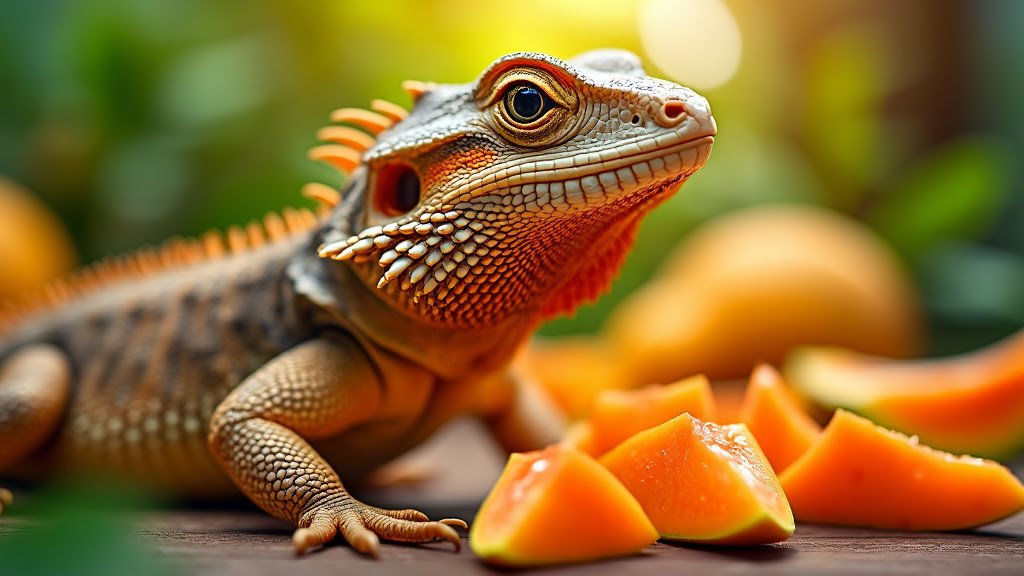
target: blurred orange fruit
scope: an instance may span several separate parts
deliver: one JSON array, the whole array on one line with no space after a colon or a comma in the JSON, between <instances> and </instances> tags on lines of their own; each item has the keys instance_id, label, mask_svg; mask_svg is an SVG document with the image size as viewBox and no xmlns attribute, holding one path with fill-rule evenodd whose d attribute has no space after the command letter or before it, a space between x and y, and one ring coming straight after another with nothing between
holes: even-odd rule
<instances>
[{"instance_id":1,"label":"blurred orange fruit","mask_svg":"<svg viewBox=\"0 0 1024 576\"><path fill-rule=\"evenodd\" d=\"M21 186L0 176L0 270L0 300L18 296L42 286L49 281L70 271L76 263L76 253L68 233L53 213Z\"/></svg>"},{"instance_id":2,"label":"blurred orange fruit","mask_svg":"<svg viewBox=\"0 0 1024 576\"><path fill-rule=\"evenodd\" d=\"M781 363L787 351L798 345L833 344L883 356L908 357L919 349L921 327L918 297L908 275L894 254L864 225L827 210L807 206L787 205L754 208L720 217L692 233L669 258L656 280L634 294L612 313L603 331L618 354L628 375L637 383L667 381L703 372L713 379L743 378L760 362Z\"/></svg>"}]
</instances>

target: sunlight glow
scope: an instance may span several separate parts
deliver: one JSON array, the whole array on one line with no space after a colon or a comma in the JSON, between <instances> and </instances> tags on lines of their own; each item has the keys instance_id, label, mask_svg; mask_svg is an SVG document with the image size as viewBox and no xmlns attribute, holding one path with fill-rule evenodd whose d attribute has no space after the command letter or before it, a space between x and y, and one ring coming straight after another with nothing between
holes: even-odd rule
<instances>
[{"instance_id":1,"label":"sunlight glow","mask_svg":"<svg viewBox=\"0 0 1024 576\"><path fill-rule=\"evenodd\" d=\"M674 80L698 89L711 89L724 84L734 75L740 63L742 44L739 27L733 15L722 0L647 0L641 5L638 22L640 35L646 53L653 63Z\"/></svg>"}]
</instances>

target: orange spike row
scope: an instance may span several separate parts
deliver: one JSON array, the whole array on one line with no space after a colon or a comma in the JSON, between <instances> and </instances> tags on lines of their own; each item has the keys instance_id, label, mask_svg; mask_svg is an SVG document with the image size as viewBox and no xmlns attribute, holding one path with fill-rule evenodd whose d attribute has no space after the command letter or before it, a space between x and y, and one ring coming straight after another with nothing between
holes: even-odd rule
<instances>
[{"instance_id":1,"label":"orange spike row","mask_svg":"<svg viewBox=\"0 0 1024 576\"><path fill-rule=\"evenodd\" d=\"M310 211L306 209L302 209L286 208L282 214L285 223L288 229L291 233L307 230L316 225L317 219L315 215Z\"/></svg>"},{"instance_id":2,"label":"orange spike row","mask_svg":"<svg viewBox=\"0 0 1024 576\"><path fill-rule=\"evenodd\" d=\"M298 211L300 218L301 228L297 231L302 231L309 230L317 226L319 221L317 215L311 210L304 208L300 208Z\"/></svg>"},{"instance_id":3,"label":"orange spike row","mask_svg":"<svg viewBox=\"0 0 1024 576\"><path fill-rule=\"evenodd\" d=\"M360 152L365 151L372 147L375 142L374 138L362 131L346 126L328 126L317 131L317 140L332 142L350 147Z\"/></svg>"},{"instance_id":4,"label":"orange spike row","mask_svg":"<svg viewBox=\"0 0 1024 576\"><path fill-rule=\"evenodd\" d=\"M425 93L429 92L435 88L437 84L413 80L407 80L401 83L402 89L411 96L414 102L418 101Z\"/></svg>"},{"instance_id":5,"label":"orange spike row","mask_svg":"<svg viewBox=\"0 0 1024 576\"><path fill-rule=\"evenodd\" d=\"M288 234L287 227L279 214L275 212L270 212L265 215L263 222L263 226L269 239L273 242L285 238Z\"/></svg>"},{"instance_id":6,"label":"orange spike row","mask_svg":"<svg viewBox=\"0 0 1024 576\"><path fill-rule=\"evenodd\" d=\"M266 237L263 229L259 221L252 221L246 226L247 237L247 241L250 248L254 248L262 246L266 244Z\"/></svg>"},{"instance_id":7,"label":"orange spike row","mask_svg":"<svg viewBox=\"0 0 1024 576\"><path fill-rule=\"evenodd\" d=\"M134 259L131 254L124 257L124 262L131 268L136 268L141 274L147 274L162 268L160 258L153 247L146 247L136 253Z\"/></svg>"},{"instance_id":8,"label":"orange spike row","mask_svg":"<svg viewBox=\"0 0 1024 576\"><path fill-rule=\"evenodd\" d=\"M217 230L210 230L202 235L201 240L204 252L210 258L218 258L226 254L227 250L225 246L222 233Z\"/></svg>"},{"instance_id":9,"label":"orange spike row","mask_svg":"<svg viewBox=\"0 0 1024 576\"><path fill-rule=\"evenodd\" d=\"M381 114L367 110L356 108L340 108L331 113L330 118L332 122L342 122L358 126L376 135L377 135L391 127L395 123L390 118Z\"/></svg>"},{"instance_id":10,"label":"orange spike row","mask_svg":"<svg viewBox=\"0 0 1024 576\"><path fill-rule=\"evenodd\" d=\"M310 159L327 163L347 175L351 174L361 162L361 157L359 152L349 147L335 144L328 144L315 147L309 150L308 156Z\"/></svg>"},{"instance_id":11,"label":"orange spike row","mask_svg":"<svg viewBox=\"0 0 1024 576\"><path fill-rule=\"evenodd\" d=\"M66 300L73 295L69 289L67 282L63 278L58 278L45 286L44 291L44 299L49 302L54 303Z\"/></svg>"},{"instance_id":12,"label":"orange spike row","mask_svg":"<svg viewBox=\"0 0 1024 576\"><path fill-rule=\"evenodd\" d=\"M239 226L230 226L227 230L226 234L227 244L230 252L235 253L244 252L247 248L247 235Z\"/></svg>"},{"instance_id":13,"label":"orange spike row","mask_svg":"<svg viewBox=\"0 0 1024 576\"><path fill-rule=\"evenodd\" d=\"M406 109L399 105L383 99L373 99L370 105L371 109L388 117L395 123L399 122L408 116L408 112Z\"/></svg>"},{"instance_id":14,"label":"orange spike row","mask_svg":"<svg viewBox=\"0 0 1024 576\"><path fill-rule=\"evenodd\" d=\"M201 261L218 259L230 253L242 252L281 238L310 230L318 224L317 216L310 210L285 208L282 216L271 212L263 220L250 223L245 228L233 226L224 233L214 230L208 231L198 239L173 238L157 247L145 247L130 253L108 257L88 267L79 270L64 278L56 279L37 291L6 301L0 301L0 335L14 327L17 323L43 310L52 310L63 304L114 283L141 278Z\"/></svg>"},{"instance_id":15,"label":"orange spike row","mask_svg":"<svg viewBox=\"0 0 1024 576\"><path fill-rule=\"evenodd\" d=\"M161 248L157 250L155 255L159 262L159 266L163 268L167 268L180 265L182 260L181 256L180 243L183 242L181 238L175 237L166 241Z\"/></svg>"},{"instance_id":16,"label":"orange spike row","mask_svg":"<svg viewBox=\"0 0 1024 576\"><path fill-rule=\"evenodd\" d=\"M303 185L302 192L303 196L317 202L321 205L330 208L335 207L340 201L340 195L338 191L331 187L320 183L313 182Z\"/></svg>"}]
</instances>

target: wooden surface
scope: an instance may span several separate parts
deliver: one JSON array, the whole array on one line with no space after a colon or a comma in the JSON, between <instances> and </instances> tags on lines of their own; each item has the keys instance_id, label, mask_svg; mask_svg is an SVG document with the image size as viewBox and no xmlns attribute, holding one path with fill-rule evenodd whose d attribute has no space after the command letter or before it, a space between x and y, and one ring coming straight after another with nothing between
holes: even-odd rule
<instances>
[{"instance_id":1,"label":"wooden surface","mask_svg":"<svg viewBox=\"0 0 1024 576\"><path fill-rule=\"evenodd\" d=\"M1005 574L1024 575L1024 513L975 533L913 534L800 525L791 541L777 545L741 549L679 546L658 543L639 555L623 559L548 569L544 572L572 574L759 574ZM340 543L298 558L291 556L290 527L258 511L244 506L234 509L178 509L142 512L131 519L134 533L160 566L167 567L171 574L278 576L425 574L483 574L499 572L478 563L466 546L456 555L446 545L416 546L384 545L379 561L365 559ZM412 456L411 470L429 471L432 475L426 483L368 493L363 497L383 505L415 505L431 515L457 516L471 521L474 509L500 470L502 460L474 426L461 422ZM16 516L0 518L0 540L15 533L36 530L38 523ZM5 574L0 557L0 574Z\"/></svg>"}]
</instances>

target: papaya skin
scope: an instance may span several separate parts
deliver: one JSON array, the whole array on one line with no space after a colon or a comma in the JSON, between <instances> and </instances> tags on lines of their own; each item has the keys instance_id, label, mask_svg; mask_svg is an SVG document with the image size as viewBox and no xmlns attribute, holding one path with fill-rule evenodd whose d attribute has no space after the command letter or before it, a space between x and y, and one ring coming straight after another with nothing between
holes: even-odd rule
<instances>
[{"instance_id":1,"label":"papaya skin","mask_svg":"<svg viewBox=\"0 0 1024 576\"><path fill-rule=\"evenodd\" d=\"M945 358L898 361L874 357L836 348L808 348L795 351L787 361L785 370L787 378L804 396L827 408L843 408L862 415L881 425L918 436L923 443L947 451L997 459L1005 459L1024 450L1024 330L999 342L970 353Z\"/></svg>"},{"instance_id":2,"label":"papaya skin","mask_svg":"<svg viewBox=\"0 0 1024 576\"><path fill-rule=\"evenodd\" d=\"M1010 471L996 462L938 451L918 443L916 439L889 430L844 410L838 410L815 444L779 477L798 520L814 523L914 531L935 531L967 529L997 521L1024 509L1024 486Z\"/></svg>"},{"instance_id":3,"label":"papaya skin","mask_svg":"<svg viewBox=\"0 0 1024 576\"><path fill-rule=\"evenodd\" d=\"M801 407L778 372L771 365L763 364L755 368L750 378L741 411L741 421L748 426L776 473L780 473L807 451L820 434L821 428Z\"/></svg>"},{"instance_id":4,"label":"papaya skin","mask_svg":"<svg viewBox=\"0 0 1024 576\"><path fill-rule=\"evenodd\" d=\"M663 538L705 544L728 545L751 545L775 543L786 539L795 531L793 516L779 482L750 432L741 424L723 425L702 422L686 413L657 427L638 433L600 458L600 462L611 470L636 497Z\"/></svg>"},{"instance_id":5,"label":"papaya skin","mask_svg":"<svg viewBox=\"0 0 1024 576\"><path fill-rule=\"evenodd\" d=\"M657 540L658 534L636 500L610 472L586 454L565 445L557 445L533 452L512 454L501 476L481 507L472 525L469 538L470 547L484 562L500 566L521 567L588 561L636 553Z\"/></svg>"}]
</instances>

